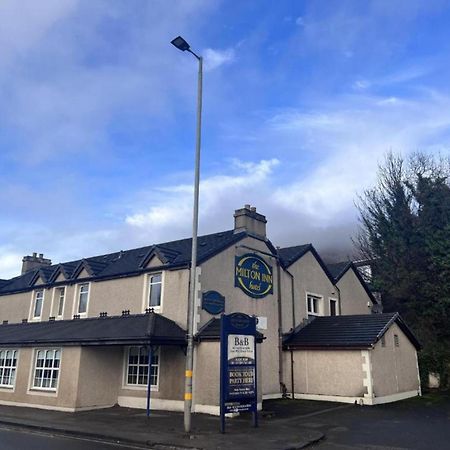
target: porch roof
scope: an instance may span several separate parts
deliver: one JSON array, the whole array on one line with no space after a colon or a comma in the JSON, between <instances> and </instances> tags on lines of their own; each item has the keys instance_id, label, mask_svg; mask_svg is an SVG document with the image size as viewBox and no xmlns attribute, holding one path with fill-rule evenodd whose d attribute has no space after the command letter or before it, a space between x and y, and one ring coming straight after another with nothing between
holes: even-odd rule
<instances>
[{"instance_id":1,"label":"porch roof","mask_svg":"<svg viewBox=\"0 0 450 450\"><path fill-rule=\"evenodd\" d=\"M145 314L116 316L92 318L29 323L7 324L0 325L0 345L6 346L74 345L90 346L107 345L134 345L138 344L167 345L186 345L186 332L173 321L157 313L152 312Z\"/></svg>"}]
</instances>

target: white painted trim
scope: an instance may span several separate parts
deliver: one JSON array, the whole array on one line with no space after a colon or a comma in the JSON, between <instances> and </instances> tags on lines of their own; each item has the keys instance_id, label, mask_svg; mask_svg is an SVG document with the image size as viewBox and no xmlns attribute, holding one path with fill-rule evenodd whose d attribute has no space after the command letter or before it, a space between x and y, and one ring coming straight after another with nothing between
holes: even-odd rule
<instances>
[{"instance_id":1,"label":"white painted trim","mask_svg":"<svg viewBox=\"0 0 450 450\"><path fill-rule=\"evenodd\" d=\"M20 360L19 360L21 353L21 349L19 348L14 348L0 347L0 351L12 350L17 352L16 362L15 371L16 369L14 383L12 386L2 385L0 385L0 392L4 392L13 393L15 392L16 383L17 381L19 364Z\"/></svg>"},{"instance_id":2,"label":"white painted trim","mask_svg":"<svg viewBox=\"0 0 450 450\"><path fill-rule=\"evenodd\" d=\"M395 394L389 395L382 397L375 397L372 404L377 405L375 404L380 404L389 403L402 400L420 395L420 393L417 389L413 391L409 391Z\"/></svg>"},{"instance_id":3,"label":"white painted trim","mask_svg":"<svg viewBox=\"0 0 450 450\"><path fill-rule=\"evenodd\" d=\"M323 316L324 314L324 296L309 291L305 291L306 311L306 315L319 316ZM318 302L318 311L317 313L311 312L309 312L308 305L308 296L316 297L319 301Z\"/></svg>"},{"instance_id":4,"label":"white painted trim","mask_svg":"<svg viewBox=\"0 0 450 450\"><path fill-rule=\"evenodd\" d=\"M263 394L262 397L263 400L278 399L283 398L282 395L282 393L275 393L271 394Z\"/></svg>"},{"instance_id":5,"label":"white painted trim","mask_svg":"<svg viewBox=\"0 0 450 450\"><path fill-rule=\"evenodd\" d=\"M165 271L161 270L157 270L157 271L144 274L143 298L142 299L142 313L145 313L146 308L151 308L157 313L162 314L163 312L164 295L165 277ZM150 300L149 295L150 297L150 278L156 274L161 274L161 293L160 306L150 306L149 304Z\"/></svg>"},{"instance_id":6,"label":"white painted trim","mask_svg":"<svg viewBox=\"0 0 450 450\"><path fill-rule=\"evenodd\" d=\"M201 285L201 266L196 266L196 280L195 284L196 289L194 299L194 317L193 330L193 334L196 335L198 331L198 327L200 323L201 319L200 315L202 298L201 299L202 293L201 295L202 290Z\"/></svg>"},{"instance_id":7,"label":"white painted trim","mask_svg":"<svg viewBox=\"0 0 450 450\"><path fill-rule=\"evenodd\" d=\"M45 289L43 288L37 288L33 290L31 294L31 307L29 313L29 321L32 322L39 322L42 320L43 310L44 312L45 296ZM38 291L42 291L43 294L42 299L41 311L40 316L34 317L35 301L35 293Z\"/></svg>"},{"instance_id":8,"label":"white painted trim","mask_svg":"<svg viewBox=\"0 0 450 450\"><path fill-rule=\"evenodd\" d=\"M420 375L420 371L419 367L417 351L415 351L416 366L418 379L418 386L419 396L422 396L421 381Z\"/></svg>"},{"instance_id":9,"label":"white painted trim","mask_svg":"<svg viewBox=\"0 0 450 450\"><path fill-rule=\"evenodd\" d=\"M28 384L27 391L27 395L38 395L50 397L58 397L59 388L61 376L62 367L63 359L63 347L56 347L48 346L50 347L37 348L33 348L32 357L30 367ZM60 362L58 370L58 375L57 384L55 389L43 388L39 388L33 387L33 383L36 366L37 358L37 350L44 350L42 351L53 350L60 350Z\"/></svg>"},{"instance_id":10,"label":"white painted trim","mask_svg":"<svg viewBox=\"0 0 450 450\"><path fill-rule=\"evenodd\" d=\"M153 410L178 411L184 411L184 402L181 400L170 400L155 398L150 398L150 409ZM120 396L118 396L118 402L119 406L133 408L142 409L146 409L146 405L147 401L146 397Z\"/></svg>"},{"instance_id":11,"label":"white painted trim","mask_svg":"<svg viewBox=\"0 0 450 450\"><path fill-rule=\"evenodd\" d=\"M128 360L128 354L130 347L141 347L139 346L127 346L123 348L123 359L122 380L122 384L121 388L125 390L147 391L147 385L137 385L127 384ZM159 348L155 351L158 353L158 368L157 385L151 385L151 392L158 392L159 390L160 373L161 367L161 347L157 347Z\"/></svg>"},{"instance_id":12,"label":"white painted trim","mask_svg":"<svg viewBox=\"0 0 450 450\"><path fill-rule=\"evenodd\" d=\"M198 413L208 414L210 415L219 416L220 414L220 406L209 405L195 404L197 405L193 405L193 412Z\"/></svg>"},{"instance_id":13,"label":"white painted trim","mask_svg":"<svg viewBox=\"0 0 450 450\"><path fill-rule=\"evenodd\" d=\"M331 317L331 303L332 301L335 302L335 306L336 316L339 316L340 314L339 307L339 303L337 298L332 297L328 297L328 302L329 314Z\"/></svg>"},{"instance_id":14,"label":"white painted trim","mask_svg":"<svg viewBox=\"0 0 450 450\"><path fill-rule=\"evenodd\" d=\"M78 412L92 410L109 408L114 406L114 404L109 405L97 406L99 405L94 406L84 407L65 407L49 405L44 405L38 404L17 402L4 400L0 400L0 405L10 406L14 406L32 408L48 410L52 410L64 412Z\"/></svg>"},{"instance_id":15,"label":"white painted trim","mask_svg":"<svg viewBox=\"0 0 450 450\"><path fill-rule=\"evenodd\" d=\"M333 395L308 394L300 393L295 393L294 396L295 399L313 400L324 401L338 402L345 403L356 403L360 405L374 405L388 403L397 401L417 396L419 395L419 391L410 391L381 397L375 397L371 398L367 397L349 397Z\"/></svg>"},{"instance_id":16,"label":"white painted trim","mask_svg":"<svg viewBox=\"0 0 450 450\"><path fill-rule=\"evenodd\" d=\"M371 355L369 350L361 350L361 356L363 361L362 364L362 370L365 375L363 379L363 386L367 388L367 393L363 394L365 398L374 398L373 384L372 367L371 359Z\"/></svg>"}]
</instances>

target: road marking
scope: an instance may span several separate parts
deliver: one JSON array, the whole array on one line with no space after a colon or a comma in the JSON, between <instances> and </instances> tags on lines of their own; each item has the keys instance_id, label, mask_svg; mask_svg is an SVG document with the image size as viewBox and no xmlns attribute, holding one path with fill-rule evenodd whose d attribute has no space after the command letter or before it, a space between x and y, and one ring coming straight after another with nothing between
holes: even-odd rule
<instances>
[{"instance_id":1,"label":"road marking","mask_svg":"<svg viewBox=\"0 0 450 450\"><path fill-rule=\"evenodd\" d=\"M63 432L51 431L53 432L48 431L48 432L41 430L33 430L18 426L8 426L0 425L0 430L23 433L32 434L43 436L57 437L62 439L75 440L87 442L101 443L107 445L114 447L119 447L129 449L147 449L152 448L147 445L143 444L132 444L120 441L121 440L111 441L107 440L103 440L99 438L94 438L73 435L64 434Z\"/></svg>"}]
</instances>

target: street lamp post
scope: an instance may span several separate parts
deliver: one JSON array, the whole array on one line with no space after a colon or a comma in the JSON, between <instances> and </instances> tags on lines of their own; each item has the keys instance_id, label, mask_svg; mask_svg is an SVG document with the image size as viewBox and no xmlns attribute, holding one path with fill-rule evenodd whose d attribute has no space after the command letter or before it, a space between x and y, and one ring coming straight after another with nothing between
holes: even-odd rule
<instances>
[{"instance_id":1,"label":"street lamp post","mask_svg":"<svg viewBox=\"0 0 450 450\"><path fill-rule=\"evenodd\" d=\"M201 137L202 88L203 64L203 58L192 51L188 43L180 36L174 38L171 42L175 47L182 51L187 51L194 55L198 61L198 84L196 138L195 165L194 196L192 239L192 249L190 273L190 284L188 304L187 327L187 346L186 359L185 382L184 407L184 429L188 434L191 430L192 389L193 365L193 341L195 298L197 291L196 281L197 251L197 244L199 204L200 159Z\"/></svg>"}]
</instances>

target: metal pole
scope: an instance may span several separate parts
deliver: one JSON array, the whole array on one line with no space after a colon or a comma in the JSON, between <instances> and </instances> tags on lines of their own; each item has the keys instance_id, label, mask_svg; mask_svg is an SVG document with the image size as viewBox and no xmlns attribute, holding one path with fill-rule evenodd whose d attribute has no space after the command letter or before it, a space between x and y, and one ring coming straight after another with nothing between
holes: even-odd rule
<instances>
[{"instance_id":1,"label":"metal pole","mask_svg":"<svg viewBox=\"0 0 450 450\"><path fill-rule=\"evenodd\" d=\"M202 91L202 72L203 58L192 53L197 57L199 63L198 70L198 87L197 110L196 144L195 165L194 197L193 220L192 245L192 250L190 274L190 286L188 304L186 368L185 375L184 415L184 427L186 434L191 431L192 388L193 366L193 337L195 306L195 296L197 292L196 274L197 258L198 209L199 200L200 162L201 134Z\"/></svg>"},{"instance_id":2,"label":"metal pole","mask_svg":"<svg viewBox=\"0 0 450 450\"><path fill-rule=\"evenodd\" d=\"M146 414L148 418L150 415L150 406L151 386L151 373L152 353L152 348L150 344L148 347L148 374L147 393L147 397Z\"/></svg>"}]
</instances>

